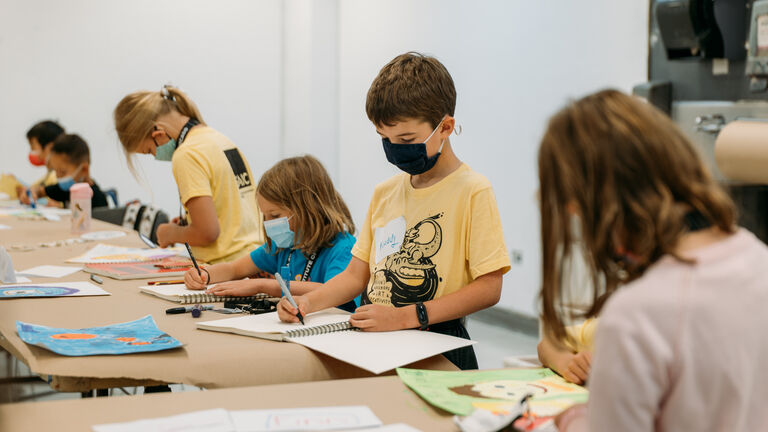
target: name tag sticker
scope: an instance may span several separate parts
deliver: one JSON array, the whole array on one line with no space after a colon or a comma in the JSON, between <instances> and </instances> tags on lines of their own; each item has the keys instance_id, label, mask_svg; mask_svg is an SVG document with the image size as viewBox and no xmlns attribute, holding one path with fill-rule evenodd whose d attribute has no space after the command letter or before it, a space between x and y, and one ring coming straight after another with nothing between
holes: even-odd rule
<instances>
[{"instance_id":1,"label":"name tag sticker","mask_svg":"<svg viewBox=\"0 0 768 432\"><path fill-rule=\"evenodd\" d=\"M406 229L406 219L402 216L387 223L385 226L375 229L374 237L375 255L375 262L378 263L391 254L399 251L403 241Z\"/></svg>"}]
</instances>

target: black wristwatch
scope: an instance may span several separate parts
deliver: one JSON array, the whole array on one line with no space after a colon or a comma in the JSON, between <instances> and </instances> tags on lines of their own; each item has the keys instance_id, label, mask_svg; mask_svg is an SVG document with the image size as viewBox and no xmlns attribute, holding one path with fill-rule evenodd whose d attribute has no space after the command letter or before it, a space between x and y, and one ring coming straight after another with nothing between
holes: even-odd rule
<instances>
[{"instance_id":1,"label":"black wristwatch","mask_svg":"<svg viewBox=\"0 0 768 432\"><path fill-rule=\"evenodd\" d=\"M418 320L420 325L419 330L427 330L429 324L429 320L426 308L422 302L418 302L416 305L416 311Z\"/></svg>"}]
</instances>

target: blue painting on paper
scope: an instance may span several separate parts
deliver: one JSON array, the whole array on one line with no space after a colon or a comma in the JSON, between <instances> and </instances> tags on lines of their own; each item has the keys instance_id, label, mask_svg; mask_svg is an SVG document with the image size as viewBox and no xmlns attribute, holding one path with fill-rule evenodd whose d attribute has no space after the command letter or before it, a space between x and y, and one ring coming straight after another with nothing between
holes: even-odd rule
<instances>
[{"instance_id":1,"label":"blue painting on paper","mask_svg":"<svg viewBox=\"0 0 768 432\"><path fill-rule=\"evenodd\" d=\"M151 315L147 315L139 320L100 327L77 329L56 328L17 321L16 326L19 337L26 343L42 347L59 354L67 356L113 355L160 351L181 347L181 342L160 330L156 325Z\"/></svg>"},{"instance_id":2,"label":"blue painting on paper","mask_svg":"<svg viewBox=\"0 0 768 432\"><path fill-rule=\"evenodd\" d=\"M28 285L22 285L24 286L19 286L0 288L0 298L36 297L50 297L67 296L79 292L78 289L67 287Z\"/></svg>"}]
</instances>

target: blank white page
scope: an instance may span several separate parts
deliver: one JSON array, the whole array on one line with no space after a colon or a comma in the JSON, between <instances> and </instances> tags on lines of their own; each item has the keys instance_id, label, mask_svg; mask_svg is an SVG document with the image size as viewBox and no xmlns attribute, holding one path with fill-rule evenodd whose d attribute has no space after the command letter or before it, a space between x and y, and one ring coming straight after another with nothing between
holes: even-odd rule
<instances>
[{"instance_id":1,"label":"blank white page","mask_svg":"<svg viewBox=\"0 0 768 432\"><path fill-rule=\"evenodd\" d=\"M287 339L314 350L367 370L375 374L379 374L450 350L474 344L474 341L440 334L432 332L415 330L401 330L403 331L382 332L343 331L332 333Z\"/></svg>"}]
</instances>

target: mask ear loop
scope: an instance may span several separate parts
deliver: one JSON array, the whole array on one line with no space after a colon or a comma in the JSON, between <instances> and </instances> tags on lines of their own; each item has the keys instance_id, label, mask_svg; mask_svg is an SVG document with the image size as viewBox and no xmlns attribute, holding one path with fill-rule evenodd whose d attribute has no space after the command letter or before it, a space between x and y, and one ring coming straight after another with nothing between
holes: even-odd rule
<instances>
[{"instance_id":1,"label":"mask ear loop","mask_svg":"<svg viewBox=\"0 0 768 432\"><path fill-rule=\"evenodd\" d=\"M456 124L458 125L455 125L453 133L458 136L462 134L463 129L461 124Z\"/></svg>"}]
</instances>

